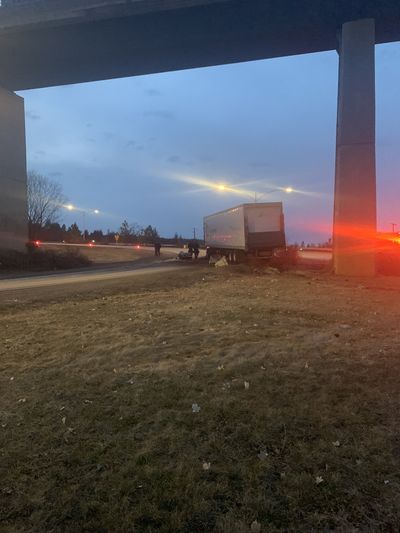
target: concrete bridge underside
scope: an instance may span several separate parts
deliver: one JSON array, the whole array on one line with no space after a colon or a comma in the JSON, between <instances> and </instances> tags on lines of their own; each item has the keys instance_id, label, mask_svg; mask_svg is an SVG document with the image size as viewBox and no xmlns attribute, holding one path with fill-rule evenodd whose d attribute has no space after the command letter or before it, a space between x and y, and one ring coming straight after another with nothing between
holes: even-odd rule
<instances>
[{"instance_id":1,"label":"concrete bridge underside","mask_svg":"<svg viewBox=\"0 0 400 533\"><path fill-rule=\"evenodd\" d=\"M25 227L26 183L24 125L21 116L22 102L12 91L113 78L337 49L340 57L334 227L334 258L335 272L343 274L371 274L375 273L374 256L374 240L376 229L374 44L400 40L400 1L391 0L79 0L34 0L19 7L0 8L0 100L0 177L2 191L0 202L0 247L21 247L26 237ZM7 149L12 139L12 150Z\"/></svg>"}]
</instances>

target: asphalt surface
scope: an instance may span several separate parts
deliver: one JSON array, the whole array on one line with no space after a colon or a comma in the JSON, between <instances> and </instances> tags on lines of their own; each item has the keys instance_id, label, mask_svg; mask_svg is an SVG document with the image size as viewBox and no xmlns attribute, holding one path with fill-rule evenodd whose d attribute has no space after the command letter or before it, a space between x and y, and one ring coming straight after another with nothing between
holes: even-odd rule
<instances>
[{"instance_id":1,"label":"asphalt surface","mask_svg":"<svg viewBox=\"0 0 400 533\"><path fill-rule=\"evenodd\" d=\"M114 280L149 274L169 272L182 267L174 261L162 261L148 265L133 265L128 268L125 266L122 268L114 265L107 268L74 272L62 273L51 273L44 275L39 275L15 278L4 279L0 280L0 292L53 287L64 285L74 285L95 282Z\"/></svg>"}]
</instances>

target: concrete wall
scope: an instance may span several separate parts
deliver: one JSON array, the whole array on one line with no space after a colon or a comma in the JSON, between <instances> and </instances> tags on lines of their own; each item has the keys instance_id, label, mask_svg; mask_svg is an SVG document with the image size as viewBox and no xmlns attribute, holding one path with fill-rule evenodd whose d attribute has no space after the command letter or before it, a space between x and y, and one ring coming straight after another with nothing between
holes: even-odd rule
<instances>
[{"instance_id":1,"label":"concrete wall","mask_svg":"<svg viewBox=\"0 0 400 533\"><path fill-rule=\"evenodd\" d=\"M27 185L24 101L13 93L0 88L0 249L25 250L25 244L28 239L27 214Z\"/></svg>"}]
</instances>

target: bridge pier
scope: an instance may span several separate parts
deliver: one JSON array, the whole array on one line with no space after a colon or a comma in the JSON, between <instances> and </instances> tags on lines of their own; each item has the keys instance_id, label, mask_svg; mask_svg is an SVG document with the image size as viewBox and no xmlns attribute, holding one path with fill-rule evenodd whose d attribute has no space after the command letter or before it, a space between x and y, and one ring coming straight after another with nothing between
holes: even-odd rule
<instances>
[{"instance_id":1,"label":"bridge pier","mask_svg":"<svg viewBox=\"0 0 400 533\"><path fill-rule=\"evenodd\" d=\"M27 182L26 159L25 126L24 99L0 87L0 249L25 250L25 245L28 239L27 210Z\"/></svg>"},{"instance_id":2,"label":"bridge pier","mask_svg":"<svg viewBox=\"0 0 400 533\"><path fill-rule=\"evenodd\" d=\"M333 259L334 273L342 275L375 276L376 216L376 175L375 152L375 23L373 19L364 19L343 24L339 44L339 78L336 157L333 242Z\"/></svg>"}]
</instances>

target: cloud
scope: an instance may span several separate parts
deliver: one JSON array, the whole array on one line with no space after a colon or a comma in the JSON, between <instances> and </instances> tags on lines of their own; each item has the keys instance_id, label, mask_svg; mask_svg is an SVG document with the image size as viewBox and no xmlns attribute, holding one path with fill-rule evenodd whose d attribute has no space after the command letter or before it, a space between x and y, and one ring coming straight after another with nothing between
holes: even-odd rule
<instances>
[{"instance_id":1,"label":"cloud","mask_svg":"<svg viewBox=\"0 0 400 533\"><path fill-rule=\"evenodd\" d=\"M125 147L128 148L134 148L136 144L136 141L132 140L130 140L126 143Z\"/></svg>"},{"instance_id":2,"label":"cloud","mask_svg":"<svg viewBox=\"0 0 400 533\"><path fill-rule=\"evenodd\" d=\"M144 116L148 117L163 118L161 119L171 120L175 118L174 114L171 112L172 111L159 109L160 110L148 110L144 112Z\"/></svg>"},{"instance_id":3,"label":"cloud","mask_svg":"<svg viewBox=\"0 0 400 533\"><path fill-rule=\"evenodd\" d=\"M34 120L39 120L41 118L40 115L37 114L29 110L27 110L25 114L27 119Z\"/></svg>"},{"instance_id":4,"label":"cloud","mask_svg":"<svg viewBox=\"0 0 400 533\"><path fill-rule=\"evenodd\" d=\"M63 176L63 172L57 171L53 171L55 172L51 172L50 171L49 176L54 177L59 177Z\"/></svg>"},{"instance_id":5,"label":"cloud","mask_svg":"<svg viewBox=\"0 0 400 533\"><path fill-rule=\"evenodd\" d=\"M148 96L157 96L161 95L161 92L159 90L152 88L148 88L150 89L146 89L145 92Z\"/></svg>"},{"instance_id":6,"label":"cloud","mask_svg":"<svg viewBox=\"0 0 400 533\"><path fill-rule=\"evenodd\" d=\"M110 132L107 131L103 133L104 137L106 141L110 141L114 138L114 134Z\"/></svg>"},{"instance_id":7,"label":"cloud","mask_svg":"<svg viewBox=\"0 0 400 533\"><path fill-rule=\"evenodd\" d=\"M144 145L138 145L136 148L136 150L144 150L145 146L144 148Z\"/></svg>"},{"instance_id":8,"label":"cloud","mask_svg":"<svg viewBox=\"0 0 400 533\"><path fill-rule=\"evenodd\" d=\"M172 163L179 163L181 159L180 156L176 155L172 155L167 158L167 162Z\"/></svg>"},{"instance_id":9,"label":"cloud","mask_svg":"<svg viewBox=\"0 0 400 533\"><path fill-rule=\"evenodd\" d=\"M92 123L86 123L86 127L89 128L93 127L92 126Z\"/></svg>"}]
</instances>

